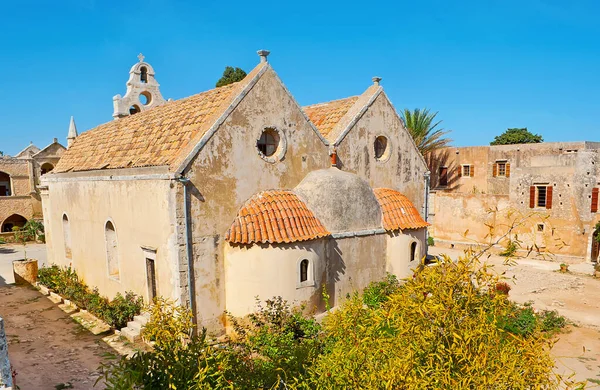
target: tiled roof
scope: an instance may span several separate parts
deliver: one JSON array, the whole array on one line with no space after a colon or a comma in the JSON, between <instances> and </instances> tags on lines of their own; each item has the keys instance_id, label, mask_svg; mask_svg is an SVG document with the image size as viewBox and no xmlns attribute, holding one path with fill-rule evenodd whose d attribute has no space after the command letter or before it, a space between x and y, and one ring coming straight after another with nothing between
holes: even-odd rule
<instances>
[{"instance_id":1,"label":"tiled roof","mask_svg":"<svg viewBox=\"0 0 600 390\"><path fill-rule=\"evenodd\" d=\"M334 128L338 123L356 102L360 98L357 96L347 98L303 107L303 109L311 121L323 136L327 140L331 141L329 136Z\"/></svg>"},{"instance_id":2,"label":"tiled roof","mask_svg":"<svg viewBox=\"0 0 600 390\"><path fill-rule=\"evenodd\" d=\"M226 234L225 238L228 242L238 244L265 243L286 243L311 240L327 236L330 234L321 223L308 208L304 202L300 200L296 194L288 190L271 190L256 194L244 204L238 213L232 225Z\"/></svg>"},{"instance_id":3,"label":"tiled roof","mask_svg":"<svg viewBox=\"0 0 600 390\"><path fill-rule=\"evenodd\" d=\"M410 229L426 228L430 224L423 220L418 211L412 203L406 196L399 192L388 188L376 188L374 192L382 210L383 218L383 226L385 230Z\"/></svg>"},{"instance_id":4,"label":"tiled roof","mask_svg":"<svg viewBox=\"0 0 600 390\"><path fill-rule=\"evenodd\" d=\"M240 82L207 91L190 97L167 103L157 107L101 125L78 136L73 144L65 153L53 171L60 172L151 166L170 166L173 170L185 159L204 135L227 109L250 81L256 76L264 64L260 64Z\"/></svg>"}]
</instances>

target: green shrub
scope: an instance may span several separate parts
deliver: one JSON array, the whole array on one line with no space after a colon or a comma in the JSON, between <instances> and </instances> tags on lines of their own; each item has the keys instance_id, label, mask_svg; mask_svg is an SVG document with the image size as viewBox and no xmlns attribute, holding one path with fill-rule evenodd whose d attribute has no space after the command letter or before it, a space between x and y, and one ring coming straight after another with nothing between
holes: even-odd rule
<instances>
[{"instance_id":1,"label":"green shrub","mask_svg":"<svg viewBox=\"0 0 600 390\"><path fill-rule=\"evenodd\" d=\"M63 268L53 265L53 266L40 268L38 272L38 281L42 284L63 297L70 300L79 307L87 310L107 323L114 328L121 328L126 326L128 321L132 320L134 316L140 313L143 306L143 299L132 292L126 292L124 298L119 292L111 302L107 298L100 295L97 288L90 289L84 282L80 280L75 270L70 267Z\"/></svg>"},{"instance_id":2,"label":"green shrub","mask_svg":"<svg viewBox=\"0 0 600 390\"><path fill-rule=\"evenodd\" d=\"M142 336L145 340L154 342L165 345L174 345L182 343L190 337L194 329L193 318L191 311L184 307L176 305L171 301L161 298L156 298L152 304L147 306L146 309L150 314L150 318L148 322L142 330Z\"/></svg>"},{"instance_id":3,"label":"green shrub","mask_svg":"<svg viewBox=\"0 0 600 390\"><path fill-rule=\"evenodd\" d=\"M435 244L434 237L432 236L428 236L427 241L428 246L435 246Z\"/></svg>"},{"instance_id":4,"label":"green shrub","mask_svg":"<svg viewBox=\"0 0 600 390\"><path fill-rule=\"evenodd\" d=\"M0 244L5 244L6 242L4 238L0 237Z\"/></svg>"},{"instance_id":5,"label":"green shrub","mask_svg":"<svg viewBox=\"0 0 600 390\"><path fill-rule=\"evenodd\" d=\"M395 275L388 273L386 276L385 280L378 282L373 282L368 285L363 292L363 303L371 308L376 308L388 299L390 295L396 292L400 286L398 279Z\"/></svg>"},{"instance_id":6,"label":"green shrub","mask_svg":"<svg viewBox=\"0 0 600 390\"><path fill-rule=\"evenodd\" d=\"M541 327L542 331L547 332L552 334L555 333L566 326L566 320L563 316L559 315L557 311L544 311L538 316L541 320Z\"/></svg>"},{"instance_id":7,"label":"green shrub","mask_svg":"<svg viewBox=\"0 0 600 390\"><path fill-rule=\"evenodd\" d=\"M517 251L519 247L519 242L516 238L515 240L509 239L506 243L505 249L498 255L508 257L513 257L514 255Z\"/></svg>"}]
</instances>

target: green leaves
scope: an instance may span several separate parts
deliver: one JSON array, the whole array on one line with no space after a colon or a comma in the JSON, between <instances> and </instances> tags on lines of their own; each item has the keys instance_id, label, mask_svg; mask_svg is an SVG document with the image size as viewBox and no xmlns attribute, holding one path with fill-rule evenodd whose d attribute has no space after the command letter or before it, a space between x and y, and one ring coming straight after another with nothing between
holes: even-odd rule
<instances>
[{"instance_id":1,"label":"green leaves","mask_svg":"<svg viewBox=\"0 0 600 390\"><path fill-rule=\"evenodd\" d=\"M539 143L543 142L543 137L540 135L531 133L525 128L508 128L504 133L500 135L495 137L494 141L490 142L490 145L497 145L520 144L535 143Z\"/></svg>"},{"instance_id":2,"label":"green leaves","mask_svg":"<svg viewBox=\"0 0 600 390\"><path fill-rule=\"evenodd\" d=\"M216 86L217 88L243 80L247 75L245 71L238 67L234 68L230 66L227 66L224 71L222 77L217 81Z\"/></svg>"},{"instance_id":3,"label":"green leaves","mask_svg":"<svg viewBox=\"0 0 600 390\"><path fill-rule=\"evenodd\" d=\"M427 108L422 110L417 108L413 110L405 109L402 113L402 118L409 132L413 138L420 152L425 156L438 149L448 146L453 141L445 136L450 132L437 127L443 122L434 120L439 112L431 113Z\"/></svg>"}]
</instances>

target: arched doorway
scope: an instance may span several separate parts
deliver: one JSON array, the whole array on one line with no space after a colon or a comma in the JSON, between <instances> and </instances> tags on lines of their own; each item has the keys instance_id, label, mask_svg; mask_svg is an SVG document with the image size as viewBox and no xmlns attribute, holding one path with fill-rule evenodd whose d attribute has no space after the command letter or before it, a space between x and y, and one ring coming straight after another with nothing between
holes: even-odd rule
<instances>
[{"instance_id":1,"label":"arched doorway","mask_svg":"<svg viewBox=\"0 0 600 390\"><path fill-rule=\"evenodd\" d=\"M17 214L13 214L4 220L0 229L1 232L12 232L13 227L17 226L22 228L27 222L27 219L22 216Z\"/></svg>"},{"instance_id":2,"label":"arched doorway","mask_svg":"<svg viewBox=\"0 0 600 390\"><path fill-rule=\"evenodd\" d=\"M11 186L11 180L10 176L6 173L0 171L0 197L3 196L10 196L12 195Z\"/></svg>"},{"instance_id":3,"label":"arched doorway","mask_svg":"<svg viewBox=\"0 0 600 390\"><path fill-rule=\"evenodd\" d=\"M41 167L41 175L43 175L53 170L54 168L54 166L50 163L44 163Z\"/></svg>"},{"instance_id":4,"label":"arched doorway","mask_svg":"<svg viewBox=\"0 0 600 390\"><path fill-rule=\"evenodd\" d=\"M600 228L597 228L594 232L592 238L591 259L591 261L596 262L598 262L599 258L600 250Z\"/></svg>"},{"instance_id":5,"label":"arched doorway","mask_svg":"<svg viewBox=\"0 0 600 390\"><path fill-rule=\"evenodd\" d=\"M412 242L411 244L410 251L410 261L414 261L417 260L417 244L416 242Z\"/></svg>"}]
</instances>

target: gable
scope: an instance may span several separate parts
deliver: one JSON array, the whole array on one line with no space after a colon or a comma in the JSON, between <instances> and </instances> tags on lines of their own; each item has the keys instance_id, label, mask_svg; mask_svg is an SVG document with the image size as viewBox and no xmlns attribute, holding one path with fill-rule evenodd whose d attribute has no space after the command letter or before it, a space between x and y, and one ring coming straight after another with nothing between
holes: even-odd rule
<instances>
[{"instance_id":1,"label":"gable","mask_svg":"<svg viewBox=\"0 0 600 390\"><path fill-rule=\"evenodd\" d=\"M33 156L35 159L40 158L56 158L61 157L66 150L64 146L57 142L54 142L43 149L41 150Z\"/></svg>"},{"instance_id":2,"label":"gable","mask_svg":"<svg viewBox=\"0 0 600 390\"><path fill-rule=\"evenodd\" d=\"M233 106L237 103L268 67L267 63L261 63L241 81L159 106L140 113L113 121L81 134L63 156L53 172L61 172L157 166L168 166L170 171L176 171L197 147L203 137L230 113Z\"/></svg>"}]
</instances>

